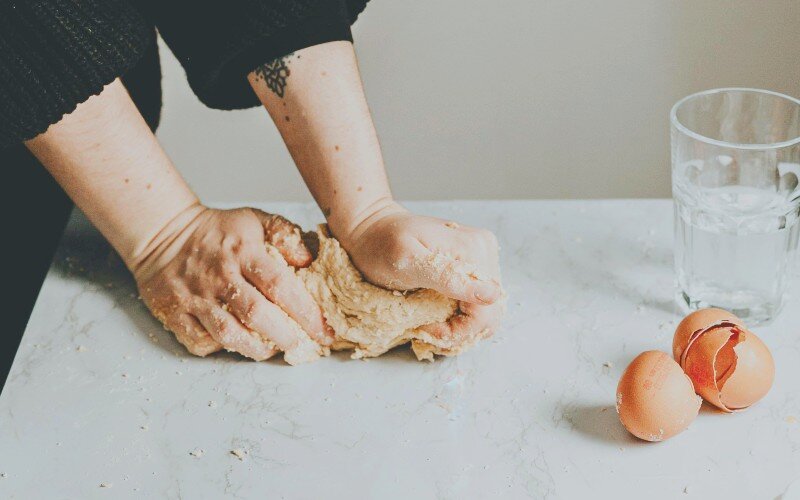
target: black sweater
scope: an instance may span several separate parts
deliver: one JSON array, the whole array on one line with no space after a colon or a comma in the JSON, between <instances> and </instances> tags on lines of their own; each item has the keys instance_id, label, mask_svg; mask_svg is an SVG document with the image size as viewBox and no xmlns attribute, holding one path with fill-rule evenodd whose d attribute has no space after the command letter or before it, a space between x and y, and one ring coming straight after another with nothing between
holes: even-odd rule
<instances>
[{"instance_id":1,"label":"black sweater","mask_svg":"<svg viewBox=\"0 0 800 500\"><path fill-rule=\"evenodd\" d=\"M261 64L296 50L333 40L351 40L350 26L369 0L237 0L192 2L147 0L0 0L0 148L34 137L116 78L121 77L146 120L154 127L160 110L160 74L155 43L156 28L183 66L192 89L204 104L219 109L234 109L255 106L258 102L246 79L247 73ZM130 85L125 79L136 80ZM138 99L140 94L150 99Z\"/></svg>"}]
</instances>

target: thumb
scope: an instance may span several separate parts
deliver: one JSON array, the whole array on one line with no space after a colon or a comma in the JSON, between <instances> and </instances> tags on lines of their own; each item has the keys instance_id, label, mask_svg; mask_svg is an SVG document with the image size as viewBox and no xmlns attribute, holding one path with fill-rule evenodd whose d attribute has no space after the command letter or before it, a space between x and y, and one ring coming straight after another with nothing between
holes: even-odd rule
<instances>
[{"instance_id":1,"label":"thumb","mask_svg":"<svg viewBox=\"0 0 800 500\"><path fill-rule=\"evenodd\" d=\"M295 267L307 267L312 261L312 254L302 240L302 232L299 226L279 215L271 214L258 210L254 210L255 215L259 218L262 223L265 234L265 242L270 244L276 247L288 264Z\"/></svg>"}]
</instances>

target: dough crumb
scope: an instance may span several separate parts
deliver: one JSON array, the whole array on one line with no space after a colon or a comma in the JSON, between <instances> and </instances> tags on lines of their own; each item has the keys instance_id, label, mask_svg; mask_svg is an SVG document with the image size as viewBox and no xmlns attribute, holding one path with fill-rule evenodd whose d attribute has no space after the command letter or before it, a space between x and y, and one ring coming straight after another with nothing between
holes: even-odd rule
<instances>
[{"instance_id":1,"label":"dough crumb","mask_svg":"<svg viewBox=\"0 0 800 500\"><path fill-rule=\"evenodd\" d=\"M242 462L247 455L247 451L242 449L238 449L234 449L230 450L230 454L234 456L240 460Z\"/></svg>"},{"instance_id":2,"label":"dough crumb","mask_svg":"<svg viewBox=\"0 0 800 500\"><path fill-rule=\"evenodd\" d=\"M87 351L87 348L85 346L81 345L78 345L76 349L77 352L83 352Z\"/></svg>"},{"instance_id":3,"label":"dough crumb","mask_svg":"<svg viewBox=\"0 0 800 500\"><path fill-rule=\"evenodd\" d=\"M189 455L196 458L201 458L204 454L205 453L203 449L200 449L198 448L189 452Z\"/></svg>"},{"instance_id":4,"label":"dough crumb","mask_svg":"<svg viewBox=\"0 0 800 500\"><path fill-rule=\"evenodd\" d=\"M101 482L99 485L100 488L109 488L113 487L113 484L111 483L105 482Z\"/></svg>"},{"instance_id":5,"label":"dough crumb","mask_svg":"<svg viewBox=\"0 0 800 500\"><path fill-rule=\"evenodd\" d=\"M207 405L211 408L215 408L217 405L217 404L214 400L210 400Z\"/></svg>"}]
</instances>

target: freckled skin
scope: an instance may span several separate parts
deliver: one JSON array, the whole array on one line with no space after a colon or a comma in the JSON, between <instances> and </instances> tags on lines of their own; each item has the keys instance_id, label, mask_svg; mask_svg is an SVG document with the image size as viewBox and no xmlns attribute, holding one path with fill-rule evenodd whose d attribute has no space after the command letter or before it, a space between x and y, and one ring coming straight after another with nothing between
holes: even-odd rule
<instances>
[{"instance_id":1,"label":"freckled skin","mask_svg":"<svg viewBox=\"0 0 800 500\"><path fill-rule=\"evenodd\" d=\"M222 349L237 352L256 360L266 359L281 351L286 352L287 362L296 349L307 349L312 340L325 345L330 343L330 335L319 308L289 266L307 266L311 261L310 253L303 243L298 228L284 218L253 209L219 210L204 209L184 231L188 231L188 238L173 238L165 241L165 248L156 248L135 272L141 296L150 310L177 338L193 354L203 356ZM281 253L277 258L267 252L265 242ZM291 317L302 329L289 322Z\"/></svg>"},{"instance_id":2,"label":"freckled skin","mask_svg":"<svg viewBox=\"0 0 800 500\"><path fill-rule=\"evenodd\" d=\"M488 231L466 226L454 228L444 226L445 221L412 214L395 202L389 187L379 142L365 97L352 44L348 42L330 42L298 51L287 65L285 85L278 94L257 74L249 73L248 81L277 126L297 167L317 203L322 209L331 232L351 256L356 266L372 283L391 289L431 288L461 302L461 314L455 322L437 326L436 335L469 335L482 330L494 331L499 325L502 311L497 241ZM297 127L284 121L287 106L302 113L303 127ZM471 272L453 266L434 266L449 259L469 264Z\"/></svg>"}]
</instances>

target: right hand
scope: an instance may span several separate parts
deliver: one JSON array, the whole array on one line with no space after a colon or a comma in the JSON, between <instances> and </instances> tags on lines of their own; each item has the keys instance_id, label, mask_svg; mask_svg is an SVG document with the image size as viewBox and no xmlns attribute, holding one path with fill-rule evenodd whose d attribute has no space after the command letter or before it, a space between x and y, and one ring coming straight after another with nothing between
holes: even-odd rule
<instances>
[{"instance_id":1,"label":"right hand","mask_svg":"<svg viewBox=\"0 0 800 500\"><path fill-rule=\"evenodd\" d=\"M361 221L356 221L351 231L332 229L350 255L355 265L370 282L382 287L398 290L424 288L433 289L448 297L458 300L458 313L444 322L425 325L421 328L436 338L456 344L467 344L490 336L499 329L505 309L504 293L500 284L499 247L496 237L487 230L464 226L451 221L412 214L395 202L386 200L370 212L363 212Z\"/></svg>"},{"instance_id":2,"label":"right hand","mask_svg":"<svg viewBox=\"0 0 800 500\"><path fill-rule=\"evenodd\" d=\"M332 342L333 334L325 322L320 309L290 266L305 267L311 263L312 256L301 240L299 228L284 218L254 209L214 210L196 204L167 225L149 246L144 256L130 264L143 299L150 310L192 354L203 356L224 349L258 360L266 359L283 350L285 360L291 364L313 360ZM273 244L283 258L268 253L265 243Z\"/></svg>"}]
</instances>

